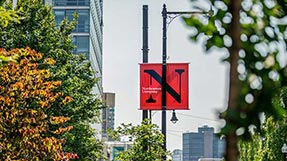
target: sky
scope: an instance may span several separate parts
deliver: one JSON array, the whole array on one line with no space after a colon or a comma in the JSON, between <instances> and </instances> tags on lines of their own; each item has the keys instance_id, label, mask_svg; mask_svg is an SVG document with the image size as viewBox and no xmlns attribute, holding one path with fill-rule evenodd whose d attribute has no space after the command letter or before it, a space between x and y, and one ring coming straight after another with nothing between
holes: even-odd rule
<instances>
[{"instance_id":1,"label":"sky","mask_svg":"<svg viewBox=\"0 0 287 161\"><path fill-rule=\"evenodd\" d=\"M148 5L149 45L149 63L161 63L162 59L162 21L161 12L163 4L165 3L168 11L193 11L191 0L104 0L104 32L103 55L103 86L104 92L112 92L116 94L115 111L115 125L116 127L123 123L131 123L137 126L142 120L142 112L139 108L139 65L142 61L142 5ZM172 63L180 63L178 62L190 63L189 68L189 110L184 110L176 111L179 121L175 124L169 122L172 112L167 110L167 149L171 151L175 149L182 149L182 133L187 132L197 132L197 128L206 125L213 127L217 130L224 124L217 119L218 112L223 110L227 107L228 71L228 64L221 61L225 54L223 51L215 50L208 53L204 52L204 43L192 43L189 39L189 35L192 31L184 23L182 18L178 17L171 22L167 30L167 52L168 58L167 62ZM152 114L152 122L156 124L161 128L161 111L154 111Z\"/></svg>"}]
</instances>

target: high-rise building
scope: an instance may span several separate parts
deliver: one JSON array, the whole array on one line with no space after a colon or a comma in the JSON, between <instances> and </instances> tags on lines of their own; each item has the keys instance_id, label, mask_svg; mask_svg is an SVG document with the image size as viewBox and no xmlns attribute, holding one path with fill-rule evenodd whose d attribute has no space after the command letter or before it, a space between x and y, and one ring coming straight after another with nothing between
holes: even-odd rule
<instances>
[{"instance_id":1,"label":"high-rise building","mask_svg":"<svg viewBox=\"0 0 287 161\"><path fill-rule=\"evenodd\" d=\"M96 77L101 79L102 75L102 55L103 33L103 0L44 0L44 2L48 4L53 6L54 16L55 14L55 19L58 25L64 18L66 18L71 21L73 18L73 14L76 13L78 14L77 24L74 29L72 33L73 37L73 44L77 46L77 47L74 51L75 54L85 54L88 60L90 60L92 65L93 70L96 71ZM100 79L96 85L94 89L93 88L93 93L103 95L102 83Z\"/></svg>"},{"instance_id":2,"label":"high-rise building","mask_svg":"<svg viewBox=\"0 0 287 161\"><path fill-rule=\"evenodd\" d=\"M115 93L104 93L103 95L103 99L105 103L106 108L103 108L102 111L102 139L104 139L110 141L110 139L107 134L107 133L109 129L112 130L114 129L115 113Z\"/></svg>"},{"instance_id":3,"label":"high-rise building","mask_svg":"<svg viewBox=\"0 0 287 161\"><path fill-rule=\"evenodd\" d=\"M192 132L184 133L183 136L183 161L198 161L198 159L203 158L222 158L224 150L225 144L224 140L218 138L214 133L214 128L210 127L206 126L200 127L198 128L198 132Z\"/></svg>"}]
</instances>

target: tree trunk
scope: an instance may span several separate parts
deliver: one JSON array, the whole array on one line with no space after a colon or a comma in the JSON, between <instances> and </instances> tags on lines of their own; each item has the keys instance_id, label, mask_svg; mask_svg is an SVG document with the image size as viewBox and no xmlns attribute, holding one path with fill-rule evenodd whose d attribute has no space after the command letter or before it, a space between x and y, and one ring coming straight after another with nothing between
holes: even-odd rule
<instances>
[{"instance_id":1,"label":"tree trunk","mask_svg":"<svg viewBox=\"0 0 287 161\"><path fill-rule=\"evenodd\" d=\"M230 77L229 86L229 94L228 109L230 110L234 110L239 108L240 86L240 82L239 82L237 69L239 57L239 52L241 45L240 35L241 31L240 18L241 0L231 0L229 6L229 10L232 15L232 20L228 30L228 32L232 40L232 45L229 49L230 57L230 68L229 79ZM229 132L226 136L226 153L225 157L226 161L238 161L239 157L238 144L238 139L235 130ZM227 123L231 123L228 119L230 118L226 118Z\"/></svg>"}]
</instances>

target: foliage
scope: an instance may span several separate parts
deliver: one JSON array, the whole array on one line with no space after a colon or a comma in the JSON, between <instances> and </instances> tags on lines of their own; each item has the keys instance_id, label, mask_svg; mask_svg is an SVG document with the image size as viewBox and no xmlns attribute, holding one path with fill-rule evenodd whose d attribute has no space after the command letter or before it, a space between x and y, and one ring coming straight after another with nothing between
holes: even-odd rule
<instances>
[{"instance_id":1,"label":"foliage","mask_svg":"<svg viewBox=\"0 0 287 161\"><path fill-rule=\"evenodd\" d=\"M242 141L240 145L241 160L252 161L266 161L264 160L272 161L283 160L283 156L281 150L283 143L287 143L287 119L286 114L283 119L278 121L279 120L276 120L272 117L268 117L264 123L263 126L262 131L258 132L259 131L255 131L254 135L252 135L252 141L250 142L246 142ZM287 102L287 87L283 87L275 98L276 98L277 102L276 100L277 105L286 108Z\"/></svg>"},{"instance_id":2,"label":"foliage","mask_svg":"<svg viewBox=\"0 0 287 161\"><path fill-rule=\"evenodd\" d=\"M239 144L240 156L240 160L245 161L261 161L262 156L261 156L263 153L263 142L262 140L263 138L259 136L261 135L255 134L253 135L252 136L252 140L248 141L244 140L240 140Z\"/></svg>"},{"instance_id":3,"label":"foliage","mask_svg":"<svg viewBox=\"0 0 287 161\"><path fill-rule=\"evenodd\" d=\"M118 139L121 137L126 136L132 138L133 142L133 147L128 150L120 153L120 154L116 159L116 160L125 161L129 160L130 161L139 161L137 160L146 161L158 161L162 160L163 156L168 154L163 148L163 144L164 138L163 134L160 132L158 126L154 124L150 124L148 119L147 121L147 119L143 121L141 125L135 126L130 125L132 124L123 124L120 126L114 131L111 134L113 138Z\"/></svg>"},{"instance_id":4,"label":"foliage","mask_svg":"<svg viewBox=\"0 0 287 161\"><path fill-rule=\"evenodd\" d=\"M0 55L0 66L4 66L2 65L6 64L10 62L12 62L16 63L17 61L15 60L17 60L19 56L15 54L11 56L8 56Z\"/></svg>"},{"instance_id":5,"label":"foliage","mask_svg":"<svg viewBox=\"0 0 287 161\"><path fill-rule=\"evenodd\" d=\"M233 121L228 121L222 132L225 133L232 129L237 129L241 127L245 129L244 136L248 135L250 125L254 125L260 129L260 121L259 114L263 112L268 116L274 116L274 119L281 118L286 111L274 104L272 99L280 87L286 85L286 63L281 63L280 60L285 50L286 42L286 37L284 33L286 30L286 18L281 6L275 1L264 1L256 0L252 1L246 0L241 1L240 24L241 29L240 34L241 43L238 62L237 63L238 68L236 77L240 80L240 103L238 107L235 111L227 111L222 114L223 118L228 118ZM228 28L231 22L232 18L230 5L231 1L221 1L211 0L209 1L216 14L209 18L208 22L204 22L199 20L193 16L185 19L186 24L192 27L193 31L191 39L198 42L202 36L205 35L205 45L207 52L214 48L229 49L234 44ZM227 55L224 61L230 62L229 58L231 53L226 50L223 51L227 51ZM206 10L208 8L203 6L198 9Z\"/></svg>"},{"instance_id":6,"label":"foliage","mask_svg":"<svg viewBox=\"0 0 287 161\"><path fill-rule=\"evenodd\" d=\"M67 104L66 108L59 108L57 104L51 105L56 108L50 108L47 112L48 115L63 115L70 118L70 120L67 124L74 127L69 134L58 135L59 137L64 139L67 141L63 148L68 151L77 153L81 159L78 160L97 160L101 154L102 146L100 142L95 139L95 132L89 124L98 122L99 118L99 110L102 106L101 100L99 95L92 94L92 89L99 80L95 77L95 73L91 68L91 63L82 56L76 55L73 54L74 47L72 44L72 38L71 33L76 23L76 20L69 22L65 19L58 27L55 22L51 7L43 5L41 0L30 0L28 1L18 1L16 9L22 8L23 12L19 16L24 18L20 20L20 24L15 22L10 22L6 28L0 26L0 47L8 49L19 48L28 46L39 52L44 53L43 58L52 58L57 61L57 64L48 67L51 73L50 80L60 80L63 84L57 89L73 98L73 103Z\"/></svg>"},{"instance_id":7,"label":"foliage","mask_svg":"<svg viewBox=\"0 0 287 161\"><path fill-rule=\"evenodd\" d=\"M13 21L19 23L20 17L17 15L21 12L21 8L18 10L17 11L13 10L6 10L3 6L2 8L2 4L5 2L1 0L0 3L0 26L7 27L7 26L9 22L9 21Z\"/></svg>"},{"instance_id":8,"label":"foliage","mask_svg":"<svg viewBox=\"0 0 287 161\"><path fill-rule=\"evenodd\" d=\"M283 143L287 142L287 138L286 131L287 133L287 128L286 121L287 123L287 118L282 119L284 120L279 121L275 121L273 117L269 117L264 124L264 126L261 132L259 134L258 130L253 136L252 134L252 138L251 142L241 141L240 146L241 159L239 160L252 161L266 161L264 160L272 161L283 160L283 156L281 150Z\"/></svg>"},{"instance_id":9,"label":"foliage","mask_svg":"<svg viewBox=\"0 0 287 161\"><path fill-rule=\"evenodd\" d=\"M46 112L48 108L55 108L51 105L56 104L61 108L65 108L65 105L70 102L70 96L65 96L63 92L56 91L61 85L61 81L49 81L51 74L46 68L39 68L41 67L54 64L46 58L41 64L37 64L42 60L43 55L29 48L23 49L15 49L8 51L0 48L0 56L18 58L4 64L0 68L0 145L1 149L0 158L6 160L47 160L51 159L56 160L61 160L65 158L69 160L72 157L70 153L65 153L63 156L62 148L64 140L56 138L56 135L70 131L72 127L65 124L70 118L58 115L52 115L48 116ZM57 128L53 128L54 124L59 126Z\"/></svg>"},{"instance_id":10,"label":"foliage","mask_svg":"<svg viewBox=\"0 0 287 161\"><path fill-rule=\"evenodd\" d=\"M238 153L237 146L237 135L243 136L243 138L250 138L250 127L254 126L259 130L261 126L260 114L264 113L267 117L272 116L277 120L283 117L286 111L277 104L274 98L279 89L287 84L286 63L281 61L283 53L286 52L286 29L287 23L286 18L286 5L285 1L281 0L276 1L246 0L239 1L235 0L226 0L222 1L212 0L207 0L196 5L199 10L208 10L209 6L201 5L205 2L211 5L215 12L214 16L210 17L208 21L200 20L194 16L184 19L187 25L192 27L191 40L196 41L203 40L206 51L217 48L221 49L226 53L224 61L229 63L230 67L229 82L229 93L228 106L227 110L220 114L226 122L221 132L226 135L227 142L226 151L227 160L237 160ZM192 0L194 3L199 2L196 0Z\"/></svg>"}]
</instances>

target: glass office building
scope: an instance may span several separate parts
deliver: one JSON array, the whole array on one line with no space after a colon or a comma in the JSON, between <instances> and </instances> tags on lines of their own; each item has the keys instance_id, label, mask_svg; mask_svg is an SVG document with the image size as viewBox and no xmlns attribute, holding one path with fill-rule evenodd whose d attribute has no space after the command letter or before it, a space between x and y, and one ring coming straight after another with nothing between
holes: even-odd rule
<instances>
[{"instance_id":1,"label":"glass office building","mask_svg":"<svg viewBox=\"0 0 287 161\"><path fill-rule=\"evenodd\" d=\"M107 141L111 141L111 137L110 139L108 135L108 130L114 130L115 114L115 93L104 93L103 95L103 99L105 103L106 108L103 108L102 111L102 139L106 140Z\"/></svg>"},{"instance_id":2,"label":"glass office building","mask_svg":"<svg viewBox=\"0 0 287 161\"><path fill-rule=\"evenodd\" d=\"M55 17L57 24L59 24L65 17L69 20L73 20L73 14L76 12L78 15L77 24L74 29L72 34L73 36L73 43L78 47L74 51L75 54L83 54L91 61L93 70L96 71L96 76L97 78L102 78L102 53L103 31L103 0L45 0L45 3L52 5ZM103 94L102 83L100 79L99 80L94 89L94 93L102 95Z\"/></svg>"},{"instance_id":3,"label":"glass office building","mask_svg":"<svg viewBox=\"0 0 287 161\"><path fill-rule=\"evenodd\" d=\"M218 159L223 157L225 145L225 141L221 139L218 138L214 133L214 129L213 127L209 127L205 125L206 126L200 127L198 128L198 132L193 132L183 133L183 161L197 161L201 158L216 158Z\"/></svg>"}]
</instances>

